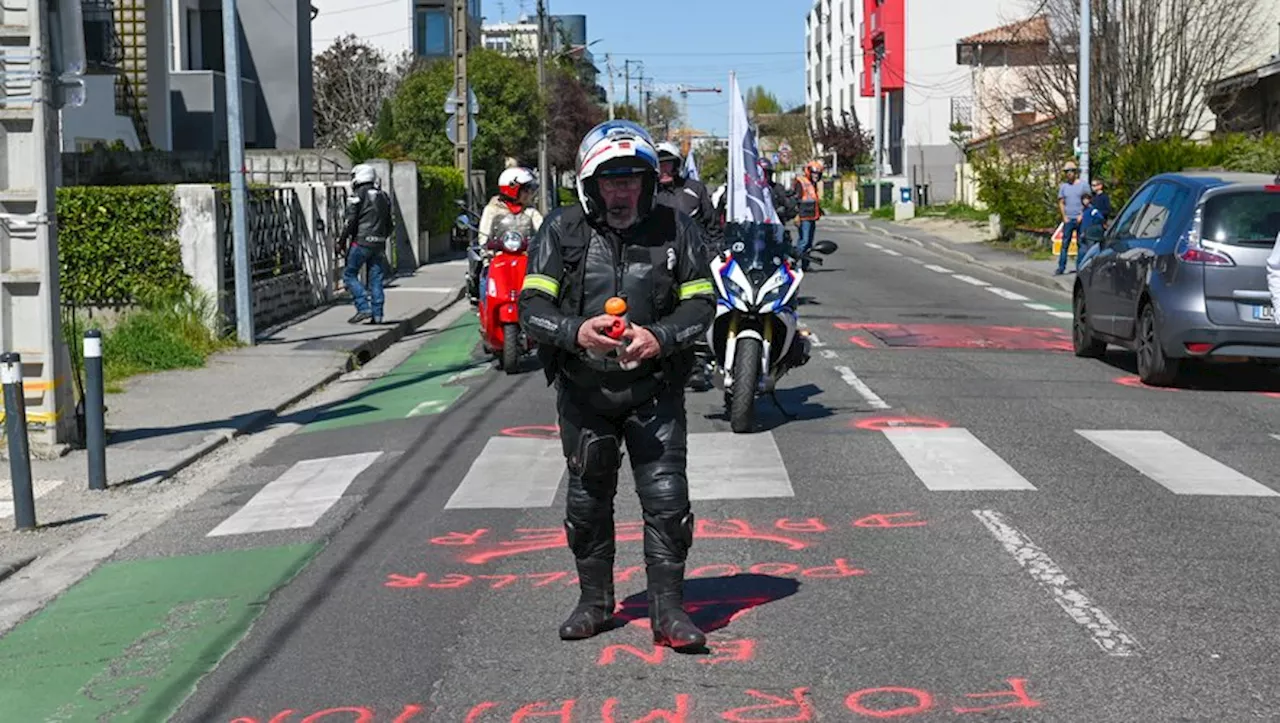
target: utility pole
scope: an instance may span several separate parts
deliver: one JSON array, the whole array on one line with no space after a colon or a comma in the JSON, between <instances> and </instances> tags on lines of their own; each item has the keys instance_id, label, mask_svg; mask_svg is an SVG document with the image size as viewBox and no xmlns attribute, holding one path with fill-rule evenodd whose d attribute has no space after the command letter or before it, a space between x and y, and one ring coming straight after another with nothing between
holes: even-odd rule
<instances>
[{"instance_id":1,"label":"utility pole","mask_svg":"<svg viewBox=\"0 0 1280 723\"><path fill-rule=\"evenodd\" d=\"M540 190L538 198L539 211L545 216L548 211L548 194L554 184L551 184L548 178L548 124L547 115L544 111L542 116L541 129L539 140L539 180ZM541 94L544 99L549 99L549 95L546 81L545 60L548 38L546 9L544 0L537 0L538 29L538 81Z\"/></svg>"},{"instance_id":2,"label":"utility pole","mask_svg":"<svg viewBox=\"0 0 1280 723\"><path fill-rule=\"evenodd\" d=\"M471 122L471 111L470 92L467 71L468 23L466 0L453 0L453 19L454 37L453 41L454 63L454 91L456 99L454 119L455 123L455 165L463 172L466 192L466 202L468 209L474 209L471 176L470 128Z\"/></svg>"},{"instance_id":3,"label":"utility pole","mask_svg":"<svg viewBox=\"0 0 1280 723\"><path fill-rule=\"evenodd\" d=\"M28 3L12 3L3 12L7 43L0 47L0 110L4 111L0 121L7 143L7 162L0 166L0 241L5 253L0 254L0 352L21 352L20 378L26 378L19 394L25 397L28 439L32 445L50 450L74 440L77 430L69 354L62 334L55 190L60 180L60 137L58 111L63 93L55 89L56 78L83 74L83 38L69 37L68 30L78 36L83 27L69 28L68 16L79 22L79 4L60 8L61 28L52 24L50 0L32 0ZM54 33L59 33L61 52L53 44Z\"/></svg>"},{"instance_id":4,"label":"utility pole","mask_svg":"<svg viewBox=\"0 0 1280 723\"><path fill-rule=\"evenodd\" d=\"M882 172L881 153L883 115L881 110L882 102L882 87L881 72L883 63L884 47L882 43L877 42L874 49L873 69L874 87L875 117L873 145L874 184L873 189L874 207L879 208L881 204L881 178Z\"/></svg>"},{"instance_id":5,"label":"utility pole","mask_svg":"<svg viewBox=\"0 0 1280 723\"><path fill-rule=\"evenodd\" d=\"M1079 101L1078 138L1080 157L1079 163L1081 179L1087 188L1090 182L1090 69L1091 43L1091 0L1080 0L1080 35L1078 69L1079 67Z\"/></svg>"},{"instance_id":6,"label":"utility pole","mask_svg":"<svg viewBox=\"0 0 1280 723\"><path fill-rule=\"evenodd\" d=\"M624 60L624 85L625 105L630 105L630 75L629 70L632 60Z\"/></svg>"},{"instance_id":7,"label":"utility pole","mask_svg":"<svg viewBox=\"0 0 1280 723\"><path fill-rule=\"evenodd\" d=\"M236 0L223 0L222 9L229 159L233 252L235 284L237 330L239 341L246 345L254 345L254 324L251 281L249 264L243 132L237 13Z\"/></svg>"},{"instance_id":8,"label":"utility pole","mask_svg":"<svg viewBox=\"0 0 1280 723\"><path fill-rule=\"evenodd\" d=\"M616 120L615 109L615 95L614 76L615 72L612 63L611 54L606 54L607 71L609 80L609 120Z\"/></svg>"}]
</instances>

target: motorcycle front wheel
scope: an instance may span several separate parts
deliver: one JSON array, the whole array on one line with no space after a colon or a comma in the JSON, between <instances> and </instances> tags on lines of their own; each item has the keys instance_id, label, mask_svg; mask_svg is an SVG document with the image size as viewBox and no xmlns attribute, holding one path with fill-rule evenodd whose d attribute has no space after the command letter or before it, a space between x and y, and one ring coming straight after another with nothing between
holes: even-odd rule
<instances>
[{"instance_id":1,"label":"motorcycle front wheel","mask_svg":"<svg viewBox=\"0 0 1280 723\"><path fill-rule=\"evenodd\" d=\"M518 370L520 351L520 329L518 325L513 323L504 325L503 333L504 337L501 361L504 371L508 374L515 374Z\"/></svg>"},{"instance_id":2,"label":"motorcycle front wheel","mask_svg":"<svg viewBox=\"0 0 1280 723\"><path fill-rule=\"evenodd\" d=\"M731 428L734 433L744 433L752 431L754 426L755 398L758 385L762 354L762 345L760 340L752 338L743 338L736 341L736 349L734 357L732 387L728 395L728 403Z\"/></svg>"}]
</instances>

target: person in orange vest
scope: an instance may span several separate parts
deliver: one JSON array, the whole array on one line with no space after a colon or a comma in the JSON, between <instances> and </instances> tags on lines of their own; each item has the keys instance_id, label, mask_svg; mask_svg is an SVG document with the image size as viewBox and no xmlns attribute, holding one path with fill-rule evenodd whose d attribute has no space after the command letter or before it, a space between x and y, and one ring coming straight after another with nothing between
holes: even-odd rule
<instances>
[{"instance_id":1,"label":"person in orange vest","mask_svg":"<svg viewBox=\"0 0 1280 723\"><path fill-rule=\"evenodd\" d=\"M821 161L815 160L807 164L802 175L795 178L792 191L793 196L797 199L798 213L796 220L799 231L799 239L797 243L797 252L802 256L813 243L817 220L822 217L821 203L819 188L824 169ZM806 260L802 262L802 268L807 271L810 263Z\"/></svg>"}]
</instances>

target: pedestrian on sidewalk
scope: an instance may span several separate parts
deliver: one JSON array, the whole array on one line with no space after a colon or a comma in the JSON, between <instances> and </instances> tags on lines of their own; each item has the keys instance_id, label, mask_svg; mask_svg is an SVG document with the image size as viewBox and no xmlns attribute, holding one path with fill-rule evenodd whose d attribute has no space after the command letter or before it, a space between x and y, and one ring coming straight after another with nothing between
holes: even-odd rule
<instances>
[{"instance_id":1,"label":"pedestrian on sidewalk","mask_svg":"<svg viewBox=\"0 0 1280 723\"><path fill-rule=\"evenodd\" d=\"M1101 242L1105 231L1105 220L1101 211L1092 204L1092 195L1086 191L1081 197L1083 209L1078 236L1079 237L1075 267L1078 273L1084 258L1089 250Z\"/></svg>"},{"instance_id":2,"label":"pedestrian on sidewalk","mask_svg":"<svg viewBox=\"0 0 1280 723\"><path fill-rule=\"evenodd\" d=\"M1104 182L1100 179L1094 178L1091 183L1092 191L1091 195L1092 199L1092 206L1099 211L1104 221L1104 225L1111 219L1113 212L1111 201L1104 188Z\"/></svg>"},{"instance_id":3,"label":"pedestrian on sidewalk","mask_svg":"<svg viewBox=\"0 0 1280 723\"><path fill-rule=\"evenodd\" d=\"M352 195L349 197L344 230L338 241L339 249L347 256L343 278L358 312L347 321L355 325L369 319L372 324L382 324L385 299L384 276L389 267L386 257L386 249L392 228L392 206L389 196L381 190L375 170L367 164L359 164L352 169ZM362 269L367 269L369 288L361 283L359 276Z\"/></svg>"},{"instance_id":4,"label":"pedestrian on sidewalk","mask_svg":"<svg viewBox=\"0 0 1280 723\"><path fill-rule=\"evenodd\" d=\"M1075 234L1078 246L1080 242L1079 230L1083 212L1082 196L1089 189L1079 177L1079 168L1073 160L1064 165L1063 172L1066 180L1059 185L1058 196L1058 206L1063 225L1063 233L1058 263L1055 275L1065 274L1069 248L1073 236Z\"/></svg>"},{"instance_id":5,"label":"pedestrian on sidewalk","mask_svg":"<svg viewBox=\"0 0 1280 723\"><path fill-rule=\"evenodd\" d=\"M655 643L681 648L703 648L707 639L682 608L685 565L695 530L687 476L687 428L684 384L694 363L694 345L712 323L716 301L701 230L691 217L654 201L659 174L658 153L648 133L633 122L605 121L588 133L578 151L578 204L559 208L549 215L530 245L528 270L518 304L522 329L536 340L548 382L556 384L560 436L568 470L565 531L579 573L579 601L558 631L562 640L584 640L614 627L615 595L613 574L616 548L614 504L624 441L642 510L650 621ZM615 294L627 302L622 340L605 334L619 318L605 311Z\"/></svg>"}]
</instances>

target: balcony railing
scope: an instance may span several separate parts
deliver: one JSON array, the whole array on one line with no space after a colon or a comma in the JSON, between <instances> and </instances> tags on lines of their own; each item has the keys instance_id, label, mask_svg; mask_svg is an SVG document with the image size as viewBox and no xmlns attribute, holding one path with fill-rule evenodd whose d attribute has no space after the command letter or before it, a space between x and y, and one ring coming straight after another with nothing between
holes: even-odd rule
<instances>
[{"instance_id":1,"label":"balcony railing","mask_svg":"<svg viewBox=\"0 0 1280 723\"><path fill-rule=\"evenodd\" d=\"M113 69L119 66L124 56L123 43L115 28L114 12L115 8L114 0L81 0L85 54L86 63L90 68L105 69Z\"/></svg>"}]
</instances>

